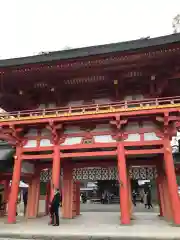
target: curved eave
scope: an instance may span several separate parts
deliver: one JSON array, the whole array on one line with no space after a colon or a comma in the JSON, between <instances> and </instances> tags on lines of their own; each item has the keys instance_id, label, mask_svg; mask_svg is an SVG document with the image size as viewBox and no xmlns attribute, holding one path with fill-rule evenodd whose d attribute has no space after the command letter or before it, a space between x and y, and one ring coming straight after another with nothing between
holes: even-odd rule
<instances>
[{"instance_id":1,"label":"curved eave","mask_svg":"<svg viewBox=\"0 0 180 240\"><path fill-rule=\"evenodd\" d=\"M180 33L176 34L173 34L159 37L155 38L144 38L136 40L124 42L120 42L116 43L102 45L86 47L74 49L59 51L50 52L46 54L25 57L10 59L0 60L0 68L25 65L30 64L43 63L47 63L53 61L72 59L85 57L97 55L108 54L118 52L128 51L132 51L146 48L151 47L167 45L167 44L180 43Z\"/></svg>"}]
</instances>

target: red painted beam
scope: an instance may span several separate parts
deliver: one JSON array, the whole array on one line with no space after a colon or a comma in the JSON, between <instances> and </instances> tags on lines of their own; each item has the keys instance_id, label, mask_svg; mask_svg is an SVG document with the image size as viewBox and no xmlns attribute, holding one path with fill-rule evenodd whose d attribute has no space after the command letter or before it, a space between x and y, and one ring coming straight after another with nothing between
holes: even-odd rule
<instances>
[{"instance_id":1,"label":"red painted beam","mask_svg":"<svg viewBox=\"0 0 180 240\"><path fill-rule=\"evenodd\" d=\"M145 149L141 150L125 150L125 154L128 155L138 155L153 154L157 154L164 153L164 149L149 149L143 150Z\"/></svg>"},{"instance_id":2,"label":"red painted beam","mask_svg":"<svg viewBox=\"0 0 180 240\"><path fill-rule=\"evenodd\" d=\"M108 148L117 147L117 142L113 142L115 143L102 143L86 144L82 144L66 145L62 145L60 146L60 150L74 150L83 149ZM130 141L126 142L127 141L123 142L124 147L125 146L144 146L163 145L163 140L156 140L152 141L140 141L134 142ZM31 152L40 151L38 152L45 151L53 151L53 146L49 146L51 147L43 147L27 148L23 148L23 152Z\"/></svg>"},{"instance_id":3,"label":"red painted beam","mask_svg":"<svg viewBox=\"0 0 180 240\"><path fill-rule=\"evenodd\" d=\"M35 152L40 151L38 152L47 151L53 151L53 146L48 146L50 147L41 147L27 148L23 148L23 152Z\"/></svg>"},{"instance_id":4,"label":"red painted beam","mask_svg":"<svg viewBox=\"0 0 180 240\"><path fill-rule=\"evenodd\" d=\"M103 151L101 152L90 152L74 153L62 153L60 154L61 158L65 158L80 157L93 157L108 156L115 156L117 155L117 151Z\"/></svg>"},{"instance_id":5,"label":"red painted beam","mask_svg":"<svg viewBox=\"0 0 180 240\"><path fill-rule=\"evenodd\" d=\"M46 154L32 155L27 155L23 154L22 157L23 160L31 160L46 159L52 159L53 158L53 154Z\"/></svg>"},{"instance_id":6,"label":"red painted beam","mask_svg":"<svg viewBox=\"0 0 180 240\"><path fill-rule=\"evenodd\" d=\"M65 158L80 157L90 157L111 156L115 156L117 155L117 151L115 149L114 151L110 151L94 152L84 152L66 153L62 153L60 154L61 158ZM152 149L134 150L125 150L125 154L128 155L134 155L155 154L159 154L164 152L165 151L161 148L162 149ZM47 154L31 155L27 155L23 154L22 159L26 160L30 160L47 159L51 159L53 158L53 154ZM68 147L67 149L69 149Z\"/></svg>"},{"instance_id":7,"label":"red painted beam","mask_svg":"<svg viewBox=\"0 0 180 240\"><path fill-rule=\"evenodd\" d=\"M109 161L111 160L95 160L91 161L83 160L80 162L72 162L72 163L74 166L74 168L92 167L113 167L117 166L117 162L116 160L112 161L114 160Z\"/></svg>"},{"instance_id":8,"label":"red painted beam","mask_svg":"<svg viewBox=\"0 0 180 240\"><path fill-rule=\"evenodd\" d=\"M115 142L113 143L101 143L87 144L83 144L67 145L62 145L60 146L60 150L66 150L81 149L86 149L101 148L106 148L117 147L117 143Z\"/></svg>"},{"instance_id":9,"label":"red painted beam","mask_svg":"<svg viewBox=\"0 0 180 240\"><path fill-rule=\"evenodd\" d=\"M136 142L132 141L134 142L130 141L124 141L123 144L125 146L149 146L153 145L151 146L156 145L163 145L164 141L163 143L163 140L153 140L151 141L138 141Z\"/></svg>"},{"instance_id":10,"label":"red painted beam","mask_svg":"<svg viewBox=\"0 0 180 240\"><path fill-rule=\"evenodd\" d=\"M148 127L144 128L145 127L135 130L131 129L133 130L124 131L123 134L125 135L129 134L146 133L153 132L159 134L160 131L159 131L153 127ZM48 135L39 135L38 137L36 136L29 136L24 138L26 141L31 140L40 140L47 139L51 140L51 137ZM95 136L110 135L114 135L113 131L109 130L105 130L107 131L94 131L90 133L92 135L90 136ZM85 132L81 132L77 133L73 133L63 134L64 139L65 138L72 137L86 137L87 135L87 133Z\"/></svg>"}]
</instances>

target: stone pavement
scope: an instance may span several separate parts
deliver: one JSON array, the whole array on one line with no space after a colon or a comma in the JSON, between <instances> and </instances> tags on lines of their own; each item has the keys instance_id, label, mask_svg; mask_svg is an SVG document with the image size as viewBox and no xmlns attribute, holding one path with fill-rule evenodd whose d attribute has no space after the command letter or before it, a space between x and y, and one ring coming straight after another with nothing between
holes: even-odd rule
<instances>
[{"instance_id":1,"label":"stone pavement","mask_svg":"<svg viewBox=\"0 0 180 240\"><path fill-rule=\"evenodd\" d=\"M120 208L120 205L118 204L90 204L86 203L88 204L81 204L81 210L82 214L84 212L100 212L98 213L103 212L119 212ZM146 213L153 212L158 212L158 207L156 206L154 206L154 209L149 209L151 210L146 209L143 204L138 203L136 207L134 207L134 211L138 213L139 212L148 212Z\"/></svg>"},{"instance_id":2,"label":"stone pavement","mask_svg":"<svg viewBox=\"0 0 180 240\"><path fill-rule=\"evenodd\" d=\"M91 207L89 206L82 206L83 211L84 210L80 216L74 219L68 220L61 219L61 223L59 227L48 226L49 217L44 217L36 219L32 219L25 222L22 217L18 217L17 224L10 225L4 223L5 219L1 219L0 224L0 240L4 240L12 238L17 239L64 239L62 240L69 239L132 239L136 240L141 239L160 239L167 240L174 239L172 240L178 239L180 240L180 227L174 227L170 225L164 221L159 219L156 212L139 212L135 213L135 220L133 220L131 226L124 226L120 225L119 212L91 212L87 210ZM119 207L119 206L111 206L113 209ZM99 206L101 210L106 206ZM98 208L98 206L91 206L93 208ZM139 208L143 208L140 205Z\"/></svg>"}]
</instances>

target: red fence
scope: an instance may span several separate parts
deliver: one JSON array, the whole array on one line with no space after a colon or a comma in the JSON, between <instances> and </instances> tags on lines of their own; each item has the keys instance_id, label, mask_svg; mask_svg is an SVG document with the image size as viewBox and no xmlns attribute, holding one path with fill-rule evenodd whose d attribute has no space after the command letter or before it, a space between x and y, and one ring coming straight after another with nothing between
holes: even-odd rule
<instances>
[{"instance_id":1,"label":"red fence","mask_svg":"<svg viewBox=\"0 0 180 240\"><path fill-rule=\"evenodd\" d=\"M41 116L43 117L55 115L59 116L64 115L73 115L93 113L100 113L104 111L104 112L123 111L128 110L126 111L135 110L140 110L144 108L153 108L157 106L157 108L161 106L167 107L168 105L173 107L180 103L180 97L178 96L174 96L176 97L157 98L129 101L124 101L114 102L106 104L98 104L86 105L76 106L62 107L50 109L41 109L31 110L17 111L4 113L0 114L0 118L8 120L8 119L17 118L17 119L29 117Z\"/></svg>"}]
</instances>

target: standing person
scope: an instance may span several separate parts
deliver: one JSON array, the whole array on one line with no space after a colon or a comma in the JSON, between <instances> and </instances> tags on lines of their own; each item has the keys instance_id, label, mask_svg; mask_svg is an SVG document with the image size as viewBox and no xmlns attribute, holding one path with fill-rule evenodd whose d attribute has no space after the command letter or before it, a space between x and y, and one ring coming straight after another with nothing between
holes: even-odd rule
<instances>
[{"instance_id":1,"label":"standing person","mask_svg":"<svg viewBox=\"0 0 180 240\"><path fill-rule=\"evenodd\" d=\"M147 203L148 209L153 208L152 203L152 199L150 186L147 193Z\"/></svg>"},{"instance_id":2,"label":"standing person","mask_svg":"<svg viewBox=\"0 0 180 240\"><path fill-rule=\"evenodd\" d=\"M101 202L103 204L105 204L105 193L102 193Z\"/></svg>"},{"instance_id":3,"label":"standing person","mask_svg":"<svg viewBox=\"0 0 180 240\"><path fill-rule=\"evenodd\" d=\"M28 197L28 191L26 188L23 192L23 196L24 210L24 217L26 214L27 205Z\"/></svg>"},{"instance_id":4,"label":"standing person","mask_svg":"<svg viewBox=\"0 0 180 240\"><path fill-rule=\"evenodd\" d=\"M136 194L135 190L133 190L132 195L133 205L136 206Z\"/></svg>"},{"instance_id":5,"label":"standing person","mask_svg":"<svg viewBox=\"0 0 180 240\"><path fill-rule=\"evenodd\" d=\"M59 226L59 210L61 199L61 198L60 194L59 189L55 189L55 191L53 199L51 203L50 212L50 213L52 216L52 225L55 226Z\"/></svg>"},{"instance_id":6,"label":"standing person","mask_svg":"<svg viewBox=\"0 0 180 240\"><path fill-rule=\"evenodd\" d=\"M140 192L140 201L143 205L144 201L144 192L143 188Z\"/></svg>"},{"instance_id":7,"label":"standing person","mask_svg":"<svg viewBox=\"0 0 180 240\"><path fill-rule=\"evenodd\" d=\"M147 192L144 192L144 204L145 208L148 206L147 201Z\"/></svg>"}]
</instances>

